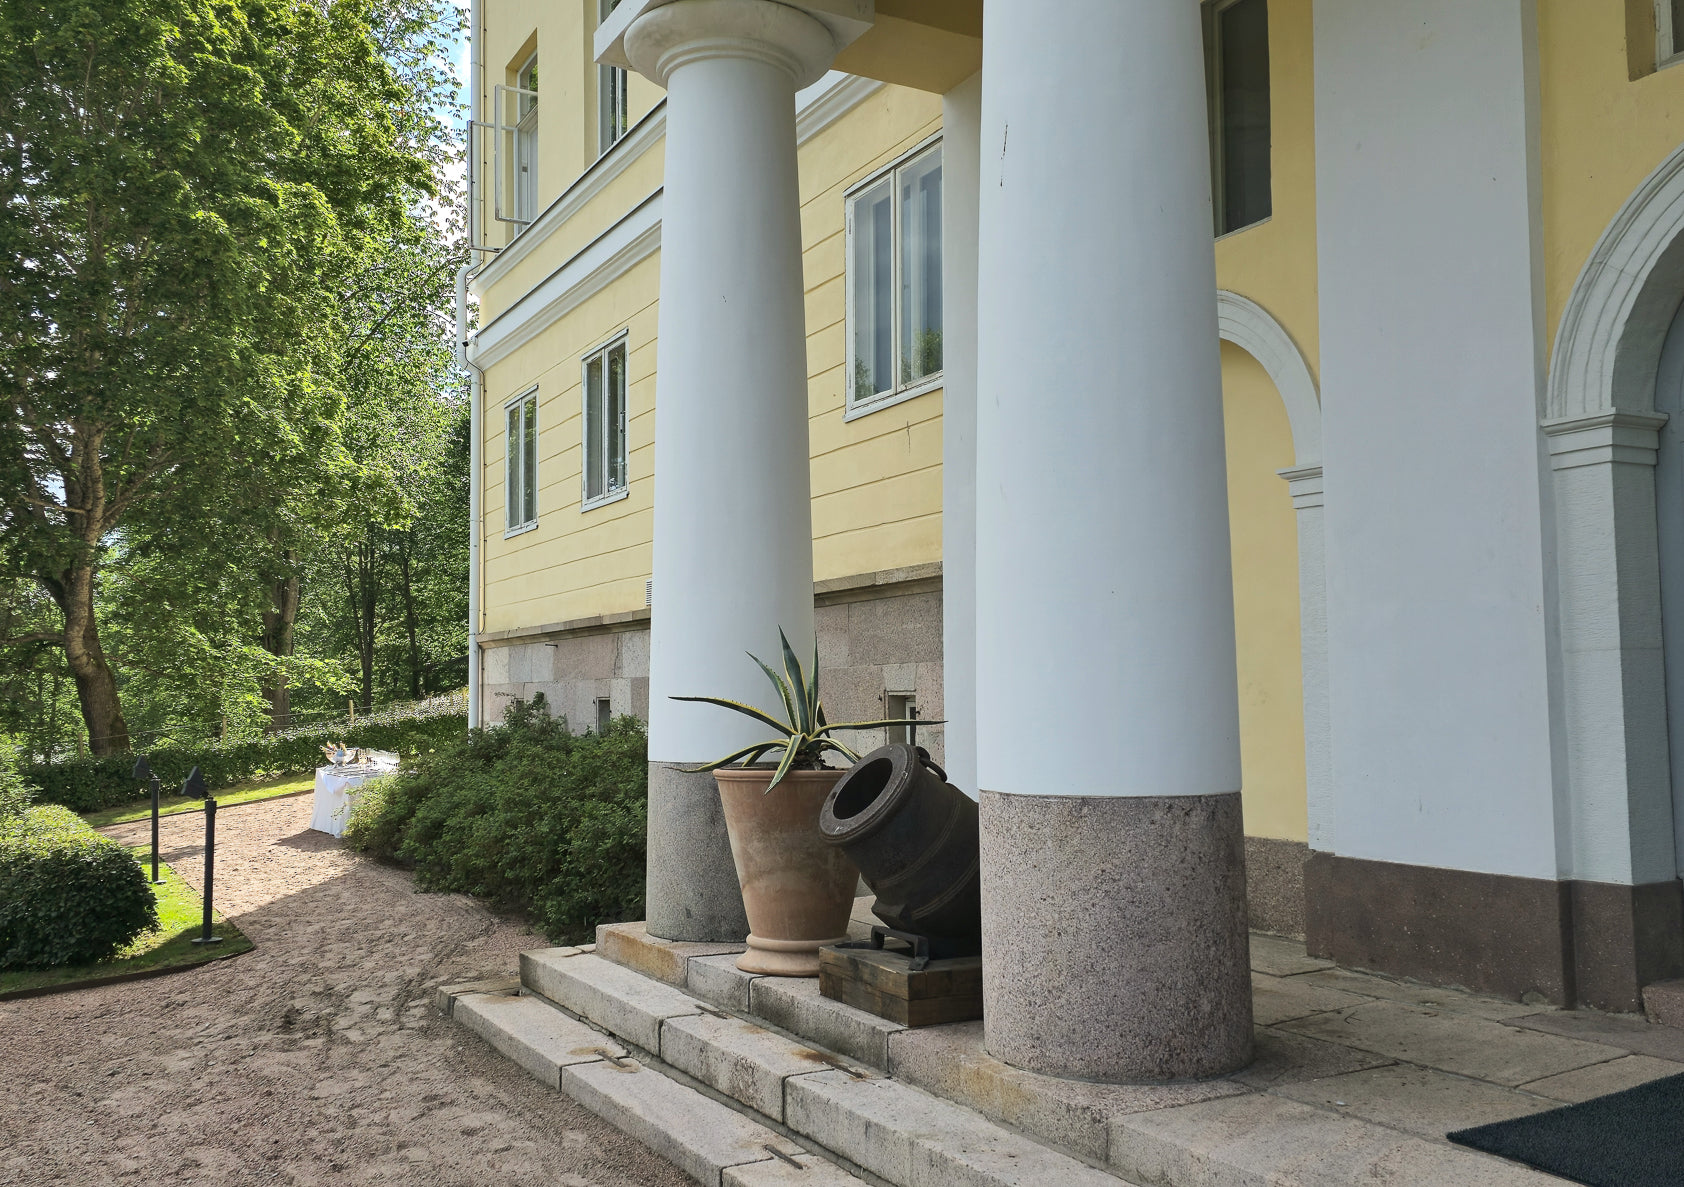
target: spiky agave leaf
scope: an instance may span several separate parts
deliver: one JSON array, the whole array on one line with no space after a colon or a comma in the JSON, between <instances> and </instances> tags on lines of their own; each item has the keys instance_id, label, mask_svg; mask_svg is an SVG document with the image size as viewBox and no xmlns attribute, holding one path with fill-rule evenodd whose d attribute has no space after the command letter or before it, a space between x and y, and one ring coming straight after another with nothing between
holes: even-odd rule
<instances>
[{"instance_id":1,"label":"spiky agave leaf","mask_svg":"<svg viewBox=\"0 0 1684 1187\"><path fill-rule=\"evenodd\" d=\"M707 703L728 708L748 716L785 734L793 732L787 724L779 721L763 711L753 706L729 699L707 696L680 696L675 695L669 698L681 701Z\"/></svg>"},{"instance_id":2,"label":"spiky agave leaf","mask_svg":"<svg viewBox=\"0 0 1684 1187\"><path fill-rule=\"evenodd\" d=\"M804 693L805 683L800 663L795 655L784 631L780 628L779 632L785 667L792 688L796 693L798 715L794 719L794 723L801 734L810 734L815 728L811 706Z\"/></svg>"},{"instance_id":3,"label":"spiky agave leaf","mask_svg":"<svg viewBox=\"0 0 1684 1187\"><path fill-rule=\"evenodd\" d=\"M777 690L782 701L789 722L780 726L787 733L796 732L797 715L792 692L786 680L778 674L767 664L751 653L747 653L764 672Z\"/></svg>"},{"instance_id":4,"label":"spiky agave leaf","mask_svg":"<svg viewBox=\"0 0 1684 1187\"><path fill-rule=\"evenodd\" d=\"M822 706L819 699L819 676L818 643L815 635L812 664L805 693L810 709L809 719L811 723L809 729L815 729L824 725Z\"/></svg>"},{"instance_id":5,"label":"spiky agave leaf","mask_svg":"<svg viewBox=\"0 0 1684 1187\"><path fill-rule=\"evenodd\" d=\"M741 759L745 767L758 760L765 752L787 745L784 740L752 744L717 760L697 767L678 768L686 773L703 773L719 769Z\"/></svg>"},{"instance_id":6,"label":"spiky agave leaf","mask_svg":"<svg viewBox=\"0 0 1684 1187\"><path fill-rule=\"evenodd\" d=\"M785 753L778 766L772 779L764 790L767 794L782 781L792 767L794 761L803 748L804 737L792 734L785 748Z\"/></svg>"},{"instance_id":7,"label":"spiky agave leaf","mask_svg":"<svg viewBox=\"0 0 1684 1187\"><path fill-rule=\"evenodd\" d=\"M927 726L945 724L947 719L904 718L906 719L886 719L871 721L837 723L823 726L814 732L814 737L826 736L830 731L847 729L854 730L877 728L899 725Z\"/></svg>"}]
</instances>

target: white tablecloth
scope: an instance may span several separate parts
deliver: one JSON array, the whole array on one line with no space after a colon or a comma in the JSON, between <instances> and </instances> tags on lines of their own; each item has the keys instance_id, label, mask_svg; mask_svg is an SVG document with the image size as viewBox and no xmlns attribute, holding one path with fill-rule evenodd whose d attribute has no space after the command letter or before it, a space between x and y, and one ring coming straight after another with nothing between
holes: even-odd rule
<instances>
[{"instance_id":1,"label":"white tablecloth","mask_svg":"<svg viewBox=\"0 0 1684 1187\"><path fill-rule=\"evenodd\" d=\"M392 767L360 764L356 765L318 767L316 771L311 829L324 832L337 837L342 835L349 817L351 790L371 777L392 772Z\"/></svg>"}]
</instances>

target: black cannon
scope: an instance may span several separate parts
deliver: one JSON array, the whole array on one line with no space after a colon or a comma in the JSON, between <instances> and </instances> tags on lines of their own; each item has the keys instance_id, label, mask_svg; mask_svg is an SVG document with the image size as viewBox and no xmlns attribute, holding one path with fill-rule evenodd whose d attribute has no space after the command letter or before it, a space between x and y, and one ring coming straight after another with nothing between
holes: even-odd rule
<instances>
[{"instance_id":1,"label":"black cannon","mask_svg":"<svg viewBox=\"0 0 1684 1187\"><path fill-rule=\"evenodd\" d=\"M824 839L846 851L877 898L873 913L893 930L928 939L928 954L935 959L974 955L981 952L978 811L975 803L945 780L945 774L920 747L892 743L867 754L835 785L821 811L819 826Z\"/></svg>"}]
</instances>

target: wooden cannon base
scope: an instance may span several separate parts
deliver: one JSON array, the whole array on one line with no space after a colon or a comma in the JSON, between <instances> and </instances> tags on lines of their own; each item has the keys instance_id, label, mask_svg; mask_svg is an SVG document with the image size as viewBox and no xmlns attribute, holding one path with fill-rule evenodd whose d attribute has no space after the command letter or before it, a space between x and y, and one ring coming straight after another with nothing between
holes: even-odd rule
<instances>
[{"instance_id":1,"label":"wooden cannon base","mask_svg":"<svg viewBox=\"0 0 1684 1187\"><path fill-rule=\"evenodd\" d=\"M819 987L822 995L910 1028L980 1019L983 1015L981 956L928 960L924 968L912 969L915 962L903 953L876 948L829 946L819 949Z\"/></svg>"}]
</instances>

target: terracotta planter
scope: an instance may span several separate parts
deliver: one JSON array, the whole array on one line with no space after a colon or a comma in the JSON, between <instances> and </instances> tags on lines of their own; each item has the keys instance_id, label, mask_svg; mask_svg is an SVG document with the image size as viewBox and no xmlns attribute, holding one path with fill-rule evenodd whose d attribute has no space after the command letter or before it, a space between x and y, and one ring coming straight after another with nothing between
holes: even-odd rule
<instances>
[{"instance_id":1,"label":"terracotta planter","mask_svg":"<svg viewBox=\"0 0 1684 1187\"><path fill-rule=\"evenodd\" d=\"M737 961L738 968L751 973L787 976L818 976L818 948L844 940L859 874L845 852L826 842L817 828L820 813L832 787L844 772L837 770L791 771L777 788L767 792L774 770L758 768L723 768L715 772L750 929L747 951Z\"/></svg>"}]
</instances>

